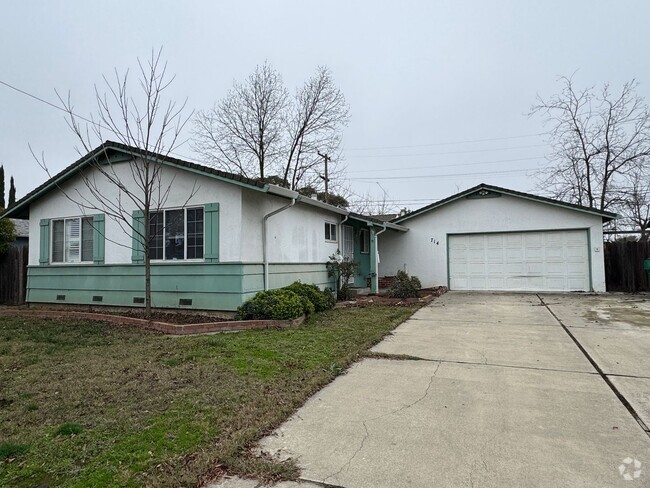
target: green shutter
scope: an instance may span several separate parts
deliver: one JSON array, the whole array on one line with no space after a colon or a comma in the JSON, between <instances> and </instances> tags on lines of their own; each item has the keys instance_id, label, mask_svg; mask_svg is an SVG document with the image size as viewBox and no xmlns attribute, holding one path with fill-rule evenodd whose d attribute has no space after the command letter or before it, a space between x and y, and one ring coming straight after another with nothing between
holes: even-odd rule
<instances>
[{"instance_id":1,"label":"green shutter","mask_svg":"<svg viewBox=\"0 0 650 488\"><path fill-rule=\"evenodd\" d=\"M50 219L41 219L40 222L40 250L39 265L45 265L49 264L50 260Z\"/></svg>"},{"instance_id":2,"label":"green shutter","mask_svg":"<svg viewBox=\"0 0 650 488\"><path fill-rule=\"evenodd\" d=\"M204 205L204 229L205 233L204 248L204 257L206 262L219 262L219 203L213 203Z\"/></svg>"},{"instance_id":3,"label":"green shutter","mask_svg":"<svg viewBox=\"0 0 650 488\"><path fill-rule=\"evenodd\" d=\"M141 210L135 210L132 214L132 224L133 228L132 235L132 263L136 264L140 264L144 263L144 235L145 231L144 224L144 212Z\"/></svg>"},{"instance_id":4,"label":"green shutter","mask_svg":"<svg viewBox=\"0 0 650 488\"><path fill-rule=\"evenodd\" d=\"M105 258L105 214L97 214L93 216L93 260L94 264L104 264Z\"/></svg>"}]
</instances>

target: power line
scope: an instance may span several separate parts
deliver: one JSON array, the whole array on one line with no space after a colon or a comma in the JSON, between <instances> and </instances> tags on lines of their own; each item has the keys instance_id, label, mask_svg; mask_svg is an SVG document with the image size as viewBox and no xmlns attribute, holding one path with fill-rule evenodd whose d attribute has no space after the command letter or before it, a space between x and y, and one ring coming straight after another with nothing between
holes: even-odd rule
<instances>
[{"instance_id":1,"label":"power line","mask_svg":"<svg viewBox=\"0 0 650 488\"><path fill-rule=\"evenodd\" d=\"M511 162L526 161L543 159L544 155L539 157L521 158L477 162L465 163L446 163L442 165L424 165L408 167L402 167L398 168L400 171L414 169L430 169L447 167L466 166ZM396 171L396 168L391 168L389 169L382 169L360 170L347 171L347 173L374 173L381 172Z\"/></svg>"},{"instance_id":2,"label":"power line","mask_svg":"<svg viewBox=\"0 0 650 488\"><path fill-rule=\"evenodd\" d=\"M496 151L531 148L542 147L548 147L548 144L539 144L535 145L530 145L483 149L456 151L429 153L405 154L394 154L372 155L349 156L350 159L372 158L399 157L417 157L424 156L447 155L456 154L479 153Z\"/></svg>"},{"instance_id":3,"label":"power line","mask_svg":"<svg viewBox=\"0 0 650 488\"><path fill-rule=\"evenodd\" d=\"M381 146L369 147L345 148L349 151L361 151L379 149L397 149L408 148L427 147L449 145L484 142L488 142L504 140L519 139L540 136L548 134L548 132L543 132L539 133L513 136L491 138L445 142L440 142L425 144L393 146Z\"/></svg>"},{"instance_id":4,"label":"power line","mask_svg":"<svg viewBox=\"0 0 650 488\"><path fill-rule=\"evenodd\" d=\"M364 178L349 178L350 180L363 181L371 183L375 183L375 180L391 180L414 179L442 178L449 177L460 177L464 176L469 177L498 174L515 173L524 173L530 171L536 170L539 168L527 168L523 169L494 171L489 172L467 173L446 174L440 175L437 174L427 175L399 176L387 177L378 177L371 180Z\"/></svg>"}]
</instances>

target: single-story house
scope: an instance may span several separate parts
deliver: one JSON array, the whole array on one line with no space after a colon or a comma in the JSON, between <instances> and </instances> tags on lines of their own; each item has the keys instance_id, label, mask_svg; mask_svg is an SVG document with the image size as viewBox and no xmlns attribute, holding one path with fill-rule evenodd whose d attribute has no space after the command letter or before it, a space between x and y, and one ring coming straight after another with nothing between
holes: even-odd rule
<instances>
[{"instance_id":1,"label":"single-story house","mask_svg":"<svg viewBox=\"0 0 650 488\"><path fill-rule=\"evenodd\" d=\"M337 250L360 265L351 285L377 292L381 276L390 276L403 269L420 277L423 286L447 285L453 290L605 291L602 223L617 217L613 214L483 184L390 221L359 215L275 185L224 172L201 165L108 141L90 152L17 202L2 216L29 219L29 256L27 303L57 303L138 307L144 304L144 273L142 240L133 229L145 229L141 210L127 200L96 166L99 162L128 186L132 180L131 164L145 158L161 167L161 187L172 189L162 205L151 217L149 227L152 234L152 306L163 308L187 308L231 311L261 290L281 287L298 280L324 287L333 286L333 279L327 275L325 264ZM128 226L108 212L84 210L78 202L96 202L98 188L102 198L121 203L131 217ZM88 188L83 179L93 180L95 193Z\"/></svg>"},{"instance_id":2,"label":"single-story house","mask_svg":"<svg viewBox=\"0 0 650 488\"><path fill-rule=\"evenodd\" d=\"M14 225L15 231L15 240L10 244L14 247L23 248L28 246L29 236L29 221L22 219L10 219Z\"/></svg>"},{"instance_id":3,"label":"single-story house","mask_svg":"<svg viewBox=\"0 0 650 488\"><path fill-rule=\"evenodd\" d=\"M362 216L284 188L160 154L146 153L149 160L162 166L160 188L171 190L150 223L151 234L158 237L151 241L152 305L156 307L205 309L231 311L261 290L282 287L298 280L324 287L334 287L334 279L328 276L325 263L339 248L344 256L360 263L353 285L378 290L377 235L407 232L406 227ZM137 193L130 164L143 156L140 149L108 141L69 166L20 200L3 216L29 219L30 233L27 302L127 306L142 306L144 302L144 256L140 229L144 229L143 214L106 176L131 186L130 190ZM111 202L120 202L132 219L127 225L97 203L98 210L89 210L99 193ZM83 182L92 181L92 190ZM109 169L99 171L100 164Z\"/></svg>"}]
</instances>

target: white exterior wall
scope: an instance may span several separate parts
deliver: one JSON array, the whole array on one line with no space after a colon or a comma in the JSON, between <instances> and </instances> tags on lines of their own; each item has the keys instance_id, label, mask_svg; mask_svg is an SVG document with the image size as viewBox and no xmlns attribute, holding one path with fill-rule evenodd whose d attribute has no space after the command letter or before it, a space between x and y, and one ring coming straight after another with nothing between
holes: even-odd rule
<instances>
[{"instance_id":1,"label":"white exterior wall","mask_svg":"<svg viewBox=\"0 0 650 488\"><path fill-rule=\"evenodd\" d=\"M379 236L380 265L379 270L380 276L394 275L399 269L405 269L411 274L418 276L424 286L447 286L448 273L447 266L447 234L574 229L588 229L590 240L591 274L593 290L599 292L605 292L605 276L603 250L602 217L512 196L502 195L495 198L468 199L463 198L405 221L401 224L409 228L406 234L388 233Z\"/></svg>"},{"instance_id":2,"label":"white exterior wall","mask_svg":"<svg viewBox=\"0 0 650 488\"><path fill-rule=\"evenodd\" d=\"M267 221L268 260L272 263L325 263L338 248L338 243L325 241L324 226L325 221L339 224L341 217L337 214L301 203L296 203L296 205L270 217ZM272 196L244 189L243 194L242 211L242 260L246 262L263 262L262 233L262 220L265 215L290 203L289 199Z\"/></svg>"},{"instance_id":3,"label":"white exterior wall","mask_svg":"<svg viewBox=\"0 0 650 488\"><path fill-rule=\"evenodd\" d=\"M216 203L220 203L220 262L240 261L241 235L241 208L242 188L236 185L224 182L183 170L165 166L162 173L162 188L167 188L173 177L173 189L162 207L168 208ZM40 220L80 216L85 213L77 204L71 201L60 191L54 190L30 205L30 236L34 236L29 243L29 265L38 265L40 250ZM105 264L120 264L131 263L132 232L125 225L107 216L105 223ZM92 195L80 179L72 179L62 185L62 190L76 200L82 201L76 192L80 192L82 196L91 199ZM123 182L133 181L128 164L124 163L112 166ZM115 185L106 182L102 195L115 201L120 193ZM127 198L122 198L129 215L135 208ZM86 209L85 214L95 214L104 212ZM106 179L97 171L97 182ZM195 195L186 203L188 197L195 188Z\"/></svg>"}]
</instances>

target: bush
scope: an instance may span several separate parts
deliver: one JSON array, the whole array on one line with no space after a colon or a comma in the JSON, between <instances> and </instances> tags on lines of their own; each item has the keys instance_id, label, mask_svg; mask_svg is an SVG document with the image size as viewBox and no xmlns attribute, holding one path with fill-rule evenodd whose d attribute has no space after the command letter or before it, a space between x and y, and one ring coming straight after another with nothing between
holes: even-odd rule
<instances>
[{"instance_id":1,"label":"bush","mask_svg":"<svg viewBox=\"0 0 650 488\"><path fill-rule=\"evenodd\" d=\"M272 290L260 292L240 306L237 311L236 319L243 320L260 320L264 319L281 320L287 320L296 318L302 315L312 313L314 309L313 305L306 298L302 297L290 290L284 289L275 289Z\"/></svg>"},{"instance_id":2,"label":"bush","mask_svg":"<svg viewBox=\"0 0 650 488\"><path fill-rule=\"evenodd\" d=\"M335 305L331 303L331 298L324 292L319 289L318 286L311 284L307 284L297 281L292 284L284 288L290 290L299 295L309 300L313 305L316 312L321 312L330 309Z\"/></svg>"},{"instance_id":3,"label":"bush","mask_svg":"<svg viewBox=\"0 0 650 488\"><path fill-rule=\"evenodd\" d=\"M326 299L328 307L328 309L330 309L334 308L337 302L337 298L335 293L333 289L329 287L327 287L323 292L324 295Z\"/></svg>"},{"instance_id":4,"label":"bush","mask_svg":"<svg viewBox=\"0 0 650 488\"><path fill-rule=\"evenodd\" d=\"M411 277L404 271L398 271L394 282L388 290L388 296L395 298L416 298L420 295L418 293L421 288L421 281L415 276Z\"/></svg>"}]
</instances>

